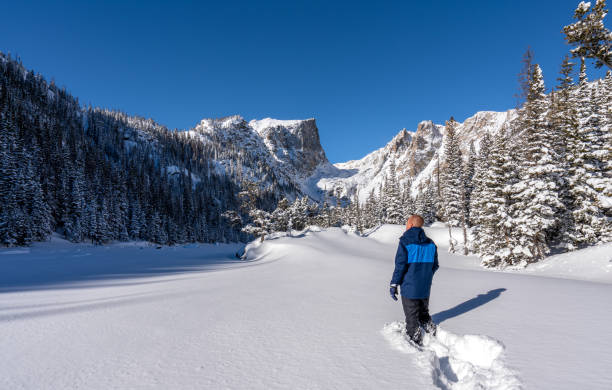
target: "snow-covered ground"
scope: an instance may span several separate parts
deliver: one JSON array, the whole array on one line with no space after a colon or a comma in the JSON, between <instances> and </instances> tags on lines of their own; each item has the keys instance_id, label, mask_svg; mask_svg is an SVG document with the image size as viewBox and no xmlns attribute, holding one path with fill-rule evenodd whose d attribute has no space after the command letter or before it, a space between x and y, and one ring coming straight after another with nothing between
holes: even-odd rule
<instances>
[{"instance_id":1,"label":"snow-covered ground","mask_svg":"<svg viewBox=\"0 0 612 390\"><path fill-rule=\"evenodd\" d=\"M339 229L305 232L294 237L278 237L249 246L245 261L234 258L238 245L194 245L158 249L138 243L97 247L65 243L58 239L25 249L0 249L0 389L246 389L437 389L612 389L612 334L610 330L612 289L610 245L553 257L526 271L492 272L478 268L476 258L447 254L445 228L436 226L427 230L440 246L441 269L435 276L430 309L441 330L436 338L427 338L423 351L415 351L401 335L402 307L387 296L399 226L384 226L363 238Z\"/></svg>"}]
</instances>

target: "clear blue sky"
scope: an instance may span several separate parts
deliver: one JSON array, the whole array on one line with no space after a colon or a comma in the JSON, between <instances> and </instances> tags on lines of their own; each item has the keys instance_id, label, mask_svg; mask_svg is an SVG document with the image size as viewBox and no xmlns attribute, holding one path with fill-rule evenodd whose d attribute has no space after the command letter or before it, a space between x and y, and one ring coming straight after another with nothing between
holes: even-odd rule
<instances>
[{"instance_id":1,"label":"clear blue sky","mask_svg":"<svg viewBox=\"0 0 612 390\"><path fill-rule=\"evenodd\" d=\"M460 122L479 110L504 110L514 107L521 56L530 44L550 86L554 84L562 57L568 50L560 29L569 22L578 1L368 1L191 1L51 1L36 2L2 0L2 21L0 25L0 50L20 56L25 65L64 86L83 103L112 108L151 118L171 128L192 128L201 118L239 114L248 119L270 117L282 119L316 118L325 150L332 163L358 158L388 142L402 127L413 131L421 120L430 119L440 123L452 115Z\"/></svg>"}]
</instances>

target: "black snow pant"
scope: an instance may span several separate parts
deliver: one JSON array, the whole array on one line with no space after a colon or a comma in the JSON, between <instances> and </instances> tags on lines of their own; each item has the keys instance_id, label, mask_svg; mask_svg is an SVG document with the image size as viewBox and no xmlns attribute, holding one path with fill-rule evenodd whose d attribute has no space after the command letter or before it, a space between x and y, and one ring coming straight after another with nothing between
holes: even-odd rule
<instances>
[{"instance_id":1,"label":"black snow pant","mask_svg":"<svg viewBox=\"0 0 612 390\"><path fill-rule=\"evenodd\" d=\"M432 320L429 314L428 303L429 305L429 299L411 299L402 297L402 304L406 320L406 328L407 336L411 338L414 342L420 343L421 339L421 333L419 327L420 326L426 327Z\"/></svg>"}]
</instances>

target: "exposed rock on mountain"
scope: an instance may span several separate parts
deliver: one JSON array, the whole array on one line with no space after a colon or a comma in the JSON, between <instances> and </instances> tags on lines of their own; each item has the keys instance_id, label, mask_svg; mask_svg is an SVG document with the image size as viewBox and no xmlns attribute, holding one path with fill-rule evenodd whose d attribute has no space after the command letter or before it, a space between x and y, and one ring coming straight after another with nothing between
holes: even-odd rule
<instances>
[{"instance_id":1,"label":"exposed rock on mountain","mask_svg":"<svg viewBox=\"0 0 612 390\"><path fill-rule=\"evenodd\" d=\"M321 145L315 119L297 120L279 120L267 118L260 120L253 120L248 123L259 135L263 140L266 146L278 162L287 168L293 170L296 174L304 177L312 174L319 165L329 163Z\"/></svg>"},{"instance_id":2,"label":"exposed rock on mountain","mask_svg":"<svg viewBox=\"0 0 612 390\"><path fill-rule=\"evenodd\" d=\"M315 119L297 120L278 120L269 118L247 122L240 116L236 115L217 119L203 119L194 129L184 132L188 136L198 140L216 151L215 168L217 173L230 175L239 183L244 180L253 181L277 196L285 196L291 199L301 195L308 195L314 200L321 199L321 190L310 182L311 177L322 171L338 174L337 170L329 163L321 145Z\"/></svg>"}]
</instances>

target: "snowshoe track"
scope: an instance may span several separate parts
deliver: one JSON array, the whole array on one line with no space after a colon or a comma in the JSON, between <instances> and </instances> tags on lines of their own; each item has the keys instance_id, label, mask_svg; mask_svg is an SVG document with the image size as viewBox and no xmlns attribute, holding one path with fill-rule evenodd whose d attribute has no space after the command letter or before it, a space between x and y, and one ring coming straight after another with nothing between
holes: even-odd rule
<instances>
[{"instance_id":1,"label":"snowshoe track","mask_svg":"<svg viewBox=\"0 0 612 390\"><path fill-rule=\"evenodd\" d=\"M436 336L424 335L422 351L414 346L406 337L403 322L392 322L384 326L381 332L393 348L415 356L418 365L431 374L434 385L443 390L517 390L523 389L516 372L507 368L503 358L505 348L500 342L486 336L474 335L457 335L438 327Z\"/></svg>"}]
</instances>

